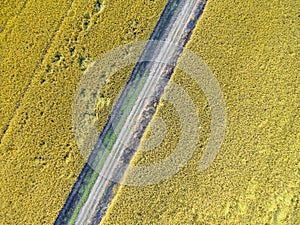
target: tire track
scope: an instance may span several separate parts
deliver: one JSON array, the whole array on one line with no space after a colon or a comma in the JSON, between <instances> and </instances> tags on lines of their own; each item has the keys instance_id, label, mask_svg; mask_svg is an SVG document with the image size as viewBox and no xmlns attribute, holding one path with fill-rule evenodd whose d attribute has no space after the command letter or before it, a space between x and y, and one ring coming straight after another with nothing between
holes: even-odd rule
<instances>
[{"instance_id":1,"label":"tire track","mask_svg":"<svg viewBox=\"0 0 300 225\"><path fill-rule=\"evenodd\" d=\"M155 101L159 99L167 82L171 75L181 52L189 39L192 31L206 4L206 0L193 0L188 2L179 0L170 0L167 5L150 39L155 40L165 41L164 44L156 46L151 44L146 46L141 58L146 57L148 60L150 52L150 62L146 64L146 70L142 63L137 64L118 101L112 112L109 120L105 126L96 144L87 164L84 167L55 223L56 224L99 224L107 208L109 202L112 198L112 190L116 182L108 179L117 173L122 176L124 173L123 168L119 167L123 160L122 158L126 154L125 158L131 158L139 141L139 140L133 137L137 130L141 135L150 120L144 123L142 113ZM105 138L113 141L112 149L105 149L101 144ZM137 143L132 151L128 153L124 150L124 146L129 146L132 140ZM111 133L112 128L118 129L116 140ZM141 72L146 79L145 83L141 82L142 77L137 77ZM142 87L138 92L130 96L130 89L137 90ZM155 62L163 62L166 58L170 62L171 66L164 63L152 63ZM105 156L108 150L111 154L105 158L100 155ZM178 45L180 48L172 48L172 44ZM84 194L78 192L83 187ZM150 101L146 100L150 95L152 99ZM142 127L137 127L139 123L143 123ZM94 160L100 156L100 161ZM96 169L89 166L96 165ZM87 187L92 185L91 190ZM128 115L124 113L129 110ZM96 173L100 169L100 174ZM103 166L102 165L103 160L105 160ZM123 118L127 118L124 122Z\"/></svg>"},{"instance_id":2,"label":"tire track","mask_svg":"<svg viewBox=\"0 0 300 225\"><path fill-rule=\"evenodd\" d=\"M109 178L113 176L118 167L122 153L124 150L124 146L130 146L130 141L132 138L135 124L141 121L141 113L147 108L148 104L146 100L149 96L153 96L160 80L164 78L164 70L165 72L167 67L165 64L157 63L150 63L149 66L150 74L146 82L143 87L143 89L136 100L137 104L134 105L127 119L120 132L111 152L112 156L107 159L94 185L85 204L81 209L75 224L92 224L88 221L92 221L96 213L97 204L105 193L108 186L110 186L111 182ZM172 42L181 47L181 42L189 22L193 20L194 13L202 1L194 0L186 3L179 3L177 11L178 15L173 17L175 19L170 21L171 25L167 27L167 35L162 36L163 40ZM167 41L161 46L147 46L145 52L153 52L152 61L156 61L161 62L165 59L176 55L178 50L173 48ZM125 171L120 172L124 173Z\"/></svg>"}]
</instances>

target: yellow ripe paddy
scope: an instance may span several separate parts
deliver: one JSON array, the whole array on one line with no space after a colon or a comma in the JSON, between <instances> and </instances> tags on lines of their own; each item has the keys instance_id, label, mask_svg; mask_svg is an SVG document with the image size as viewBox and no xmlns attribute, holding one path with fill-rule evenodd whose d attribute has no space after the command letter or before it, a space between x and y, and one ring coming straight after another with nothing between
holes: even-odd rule
<instances>
[{"instance_id":1,"label":"yellow ripe paddy","mask_svg":"<svg viewBox=\"0 0 300 225\"><path fill-rule=\"evenodd\" d=\"M0 174L1 178L0 187L0 224L10 225L23 224L52 224L63 205L84 163L83 159L76 145L72 125L72 106L77 84L85 69L91 61L95 60L102 54L113 48L132 41L148 39L166 3L166 0L146 1L117 0L100 2L96 0L52 1L38 1L28 0L23 8L24 2L6 1L1 4L1 27L0 42L1 46L0 57L1 62L0 103L0 136L1 140L0 149ZM110 83L122 86L126 79L130 76L129 71Z\"/></svg>"},{"instance_id":2,"label":"yellow ripe paddy","mask_svg":"<svg viewBox=\"0 0 300 225\"><path fill-rule=\"evenodd\" d=\"M209 0L187 47L204 60L208 65L219 82L224 96L227 114L226 136L216 159L208 170L199 173L198 166L210 133L210 114L209 106L201 90L190 76L177 68L172 78L188 93L196 107L201 126L199 132L199 142L192 158L179 173L159 184L138 187L120 186L107 214L100 225L139 224L286 224L296 224L300 221L299 198L300 163L299 108L299 18L296 1L267 1L225 1ZM138 40L146 40L150 35L165 5L167 0L144 1L106 0L100 6L97 0L51 1L29 1L5 1L1 3L0 40L1 79L0 86L0 177L0 224L52 224L63 204L84 163L75 141L72 126L72 105L77 83L86 67L100 55L119 45ZM180 118L173 106L166 101L162 101L155 116L163 118L168 131L164 140L155 150L143 152L144 142L132 162L133 165L150 165L167 157L174 149L180 136ZM124 85L130 74L131 67L116 74L106 87L98 108L99 130L104 125L114 99ZM150 128L143 138L156 134Z\"/></svg>"},{"instance_id":3,"label":"yellow ripe paddy","mask_svg":"<svg viewBox=\"0 0 300 225\"><path fill-rule=\"evenodd\" d=\"M196 106L201 125L199 133L200 140L192 159L179 173L159 184L135 187L121 186L109 209L108 214L100 225L137 224L269 224L275 225L286 224L298 224L300 220L299 197L300 165L299 104L300 95L299 58L299 13L297 9L296 1L225 1L209 0L187 47L203 59L208 65L219 82L225 99L227 118L226 136L217 157L209 168L202 172L198 171L199 163L210 133L210 125L209 106L199 87L191 77L178 69L171 79L184 88ZM155 164L167 157L174 151L180 135L180 120L174 108L167 102L162 101L155 116L165 120L168 132L164 140L154 151L143 151L146 146L142 145L131 163L138 166ZM149 129L150 135L156 131Z\"/></svg>"}]
</instances>

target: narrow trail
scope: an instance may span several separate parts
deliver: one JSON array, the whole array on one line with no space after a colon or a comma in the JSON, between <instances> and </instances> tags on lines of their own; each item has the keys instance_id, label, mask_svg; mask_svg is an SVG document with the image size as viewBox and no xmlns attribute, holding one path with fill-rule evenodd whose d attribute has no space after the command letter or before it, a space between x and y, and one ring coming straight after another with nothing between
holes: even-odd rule
<instances>
[{"instance_id":1,"label":"narrow trail","mask_svg":"<svg viewBox=\"0 0 300 225\"><path fill-rule=\"evenodd\" d=\"M120 171L120 163L122 166L124 156L125 146L131 146L131 141L139 142L134 136L143 118L143 114L155 100L159 100L168 81L176 65L176 63L186 44L196 23L201 15L206 4L206 0L193 0L189 1L175 0L170 0L152 34L150 40L158 40L159 44L149 41L140 57L150 59L148 63L138 63L133 72L112 112L110 117L101 134L87 163L83 169L55 223L56 224L99 224L105 213L108 204L112 197L112 189L117 182L109 179L117 174L122 177L124 174L125 170ZM79 189L88 185L86 180L90 180L93 184L91 189L85 188L86 199L83 198L84 194L79 195ZM104 139L115 139L111 149L103 149L103 145ZM89 165L101 165L96 169L99 173L95 172ZM101 163L95 160L98 154L102 154ZM142 134L150 120L138 131ZM131 153L129 158L131 158L139 143L135 143L135 148ZM105 151L110 153L107 158L103 158ZM136 75L141 73L144 73L140 78ZM112 133L116 133L117 137L113 138ZM167 61L171 64L162 63Z\"/></svg>"}]
</instances>

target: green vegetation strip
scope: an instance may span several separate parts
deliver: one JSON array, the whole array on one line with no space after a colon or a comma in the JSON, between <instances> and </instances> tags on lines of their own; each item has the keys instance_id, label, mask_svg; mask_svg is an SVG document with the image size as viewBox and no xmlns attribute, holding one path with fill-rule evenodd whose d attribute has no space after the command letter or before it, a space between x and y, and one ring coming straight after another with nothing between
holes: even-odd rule
<instances>
[{"instance_id":1,"label":"green vegetation strip","mask_svg":"<svg viewBox=\"0 0 300 225\"><path fill-rule=\"evenodd\" d=\"M127 119L146 81L148 77L149 73L145 70L144 63L140 63L138 67L139 68L133 78L129 89L124 98L115 118L116 123L112 122L104 135L100 137L102 141L100 148L93 151L97 154L92 154L89 160L90 165L86 173L87 175L83 174L84 177L79 189L78 190L72 189L76 191L75 197L79 201L73 201L75 205L72 204L57 217L56 224L61 224L61 222L70 224L74 224L79 213L81 209L86 201L97 178L117 138L117 136ZM73 192L69 195L74 196ZM69 201L73 199L68 199Z\"/></svg>"},{"instance_id":2,"label":"green vegetation strip","mask_svg":"<svg viewBox=\"0 0 300 225\"><path fill-rule=\"evenodd\" d=\"M80 178L76 183L67 201L66 207L62 210L58 217L56 221L57 225L61 221L65 221L64 217L71 215L70 221L75 221L79 213L91 191L92 186L94 185L95 181L94 177L97 177L98 172L102 169L103 164L105 161L107 156L114 144L118 134L124 125L128 116L132 109L146 81L148 74L145 70L145 63L137 63L137 70L135 69L132 76L124 90L121 96L122 102L118 103L116 108L113 109L113 114L112 119L108 123L108 130L104 129L100 136L98 142L100 145L99 149L97 149L98 143L96 146L89 158L88 162L92 167L97 168L93 176L88 184L88 188L84 188L84 192L78 193L77 189L79 184L81 186L86 184L80 182ZM176 7L172 7L176 1L170 1L167 6L151 37L155 39L159 38L163 31L167 28L169 19L173 16ZM109 138L109 141L107 146L102 147L101 145L103 140L107 141ZM79 204L77 201L71 200L74 198L79 199ZM67 202L73 202L71 205ZM86 172L84 169L82 173ZM114 131L110 130L114 128ZM156 34L159 33L159 36Z\"/></svg>"}]
</instances>

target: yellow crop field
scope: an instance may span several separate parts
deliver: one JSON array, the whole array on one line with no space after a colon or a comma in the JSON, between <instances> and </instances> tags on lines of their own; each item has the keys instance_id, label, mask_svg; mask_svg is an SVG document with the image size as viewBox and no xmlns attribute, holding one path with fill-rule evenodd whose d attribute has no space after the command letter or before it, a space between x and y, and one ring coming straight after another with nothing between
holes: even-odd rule
<instances>
[{"instance_id":1,"label":"yellow crop field","mask_svg":"<svg viewBox=\"0 0 300 225\"><path fill-rule=\"evenodd\" d=\"M76 145L72 125L72 105L77 84L89 63L104 53L115 47L132 41L148 39L167 1L165 0L148 1L116 0L112 1L108 0L101 2L97 0L51 1L5 1L1 3L1 27L0 42L1 46L0 57L1 62L0 125L0 174L1 178L0 187L0 224L52 224L65 201L83 165L84 161ZM116 95L130 75L129 68L109 83L116 87L115 92L111 90L107 93L107 97ZM101 115L100 128L103 123L104 114L110 110L106 107Z\"/></svg>"},{"instance_id":2,"label":"yellow crop field","mask_svg":"<svg viewBox=\"0 0 300 225\"><path fill-rule=\"evenodd\" d=\"M64 17L64 13L71 6L69 1L42 3L34 3L34 1L19 2L15 1L7 2L2 3L1 9L3 14L2 31L0 35L1 50L0 54L1 60L1 81L0 106L1 110L0 121L0 138L2 138L8 127L13 116L20 103L20 100L28 88L34 73L38 72L41 64L49 47L53 41L54 35L59 28ZM37 20L39 14L44 16Z\"/></svg>"},{"instance_id":3,"label":"yellow crop field","mask_svg":"<svg viewBox=\"0 0 300 225\"><path fill-rule=\"evenodd\" d=\"M0 15L1 15L0 22L0 32L2 32L6 27L11 20L17 17L18 13L19 15L25 7L27 2L26 0L16 1L9 1L5 0L1 2Z\"/></svg>"},{"instance_id":4,"label":"yellow crop field","mask_svg":"<svg viewBox=\"0 0 300 225\"><path fill-rule=\"evenodd\" d=\"M214 162L207 170L200 172L198 167L210 133L210 114L209 106L204 95L199 87L189 75L177 69L172 79L185 90L194 102L201 125L199 132L199 142L191 160L177 174L158 184L137 187L121 185L101 225L120 224L254 224L296 224L300 221L299 194L300 169L299 156L300 143L299 128L300 121L299 114L300 85L299 68L299 14L296 1L267 1L225 1L209 0L187 47L206 62L219 82L224 96L227 114L227 122L226 135L221 148ZM137 166L152 165L168 157L177 145L180 134L180 118L173 106L166 101L161 101L154 119L162 118L167 128L165 139L153 151L144 151L146 147L146 138L157 132L154 128L147 131L139 150L131 164Z\"/></svg>"}]
</instances>

